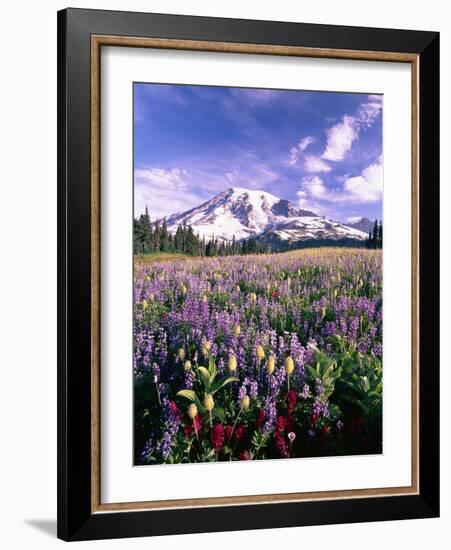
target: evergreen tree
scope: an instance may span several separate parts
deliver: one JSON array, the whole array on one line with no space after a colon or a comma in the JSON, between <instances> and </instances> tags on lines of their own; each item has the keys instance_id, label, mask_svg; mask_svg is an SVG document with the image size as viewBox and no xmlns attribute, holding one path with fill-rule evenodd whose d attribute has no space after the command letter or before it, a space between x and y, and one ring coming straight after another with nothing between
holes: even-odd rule
<instances>
[{"instance_id":1,"label":"evergreen tree","mask_svg":"<svg viewBox=\"0 0 451 550\"><path fill-rule=\"evenodd\" d=\"M160 250L164 252L168 252L170 250L169 241L169 235L167 225L166 218L164 218L161 230L160 241Z\"/></svg>"}]
</instances>

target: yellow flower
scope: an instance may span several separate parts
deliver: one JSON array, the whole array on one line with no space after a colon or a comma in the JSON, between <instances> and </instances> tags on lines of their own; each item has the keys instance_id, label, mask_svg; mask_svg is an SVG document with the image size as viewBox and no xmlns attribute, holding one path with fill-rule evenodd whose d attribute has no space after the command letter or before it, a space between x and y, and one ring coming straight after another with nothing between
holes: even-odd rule
<instances>
[{"instance_id":1,"label":"yellow flower","mask_svg":"<svg viewBox=\"0 0 451 550\"><path fill-rule=\"evenodd\" d=\"M259 361L263 360L265 357L265 353L263 348L261 345L257 345L256 352L256 356Z\"/></svg>"},{"instance_id":2,"label":"yellow flower","mask_svg":"<svg viewBox=\"0 0 451 550\"><path fill-rule=\"evenodd\" d=\"M238 323L234 325L234 333L235 337L239 337L240 336L241 330L240 323L239 325Z\"/></svg>"},{"instance_id":3,"label":"yellow flower","mask_svg":"<svg viewBox=\"0 0 451 550\"><path fill-rule=\"evenodd\" d=\"M214 407L214 402L213 398L211 394L207 394L204 399L204 405L206 410L208 411L212 411Z\"/></svg>"},{"instance_id":4,"label":"yellow flower","mask_svg":"<svg viewBox=\"0 0 451 550\"><path fill-rule=\"evenodd\" d=\"M251 292L250 297L251 302L254 302L255 303L257 299L257 297L256 293L252 293Z\"/></svg>"},{"instance_id":5,"label":"yellow flower","mask_svg":"<svg viewBox=\"0 0 451 550\"><path fill-rule=\"evenodd\" d=\"M184 368L186 371L191 370L191 368L192 366L190 361L188 359L184 364Z\"/></svg>"},{"instance_id":6,"label":"yellow flower","mask_svg":"<svg viewBox=\"0 0 451 550\"><path fill-rule=\"evenodd\" d=\"M154 293L151 292L149 295L149 299L152 303L154 300Z\"/></svg>"},{"instance_id":7,"label":"yellow flower","mask_svg":"<svg viewBox=\"0 0 451 550\"><path fill-rule=\"evenodd\" d=\"M203 345L207 351L210 351L211 347L211 342L207 341L205 341L205 343Z\"/></svg>"},{"instance_id":8,"label":"yellow flower","mask_svg":"<svg viewBox=\"0 0 451 550\"><path fill-rule=\"evenodd\" d=\"M338 292L337 289L334 289L333 294L334 299L338 298L337 297Z\"/></svg>"},{"instance_id":9,"label":"yellow flower","mask_svg":"<svg viewBox=\"0 0 451 550\"><path fill-rule=\"evenodd\" d=\"M323 307L321 311L322 320L323 319L324 319L326 315L326 311L327 313L326 307Z\"/></svg>"},{"instance_id":10,"label":"yellow flower","mask_svg":"<svg viewBox=\"0 0 451 550\"><path fill-rule=\"evenodd\" d=\"M145 278L145 279L148 283L151 279L149 275L146 275Z\"/></svg>"},{"instance_id":11,"label":"yellow flower","mask_svg":"<svg viewBox=\"0 0 451 550\"><path fill-rule=\"evenodd\" d=\"M241 399L240 405L243 410L245 410L249 409L250 403L250 399L248 395L244 395Z\"/></svg>"},{"instance_id":12,"label":"yellow flower","mask_svg":"<svg viewBox=\"0 0 451 550\"><path fill-rule=\"evenodd\" d=\"M241 292L239 291L241 290L239 285L237 285L236 288L237 292Z\"/></svg>"},{"instance_id":13,"label":"yellow flower","mask_svg":"<svg viewBox=\"0 0 451 550\"><path fill-rule=\"evenodd\" d=\"M142 309L144 313L148 307L148 303L147 300L143 299L142 304Z\"/></svg>"},{"instance_id":14,"label":"yellow flower","mask_svg":"<svg viewBox=\"0 0 451 550\"><path fill-rule=\"evenodd\" d=\"M208 295L204 294L202 299L205 304L207 301L207 296Z\"/></svg>"},{"instance_id":15,"label":"yellow flower","mask_svg":"<svg viewBox=\"0 0 451 550\"><path fill-rule=\"evenodd\" d=\"M188 410L188 415L190 419L194 419L198 414L198 410L196 405L193 403L189 405Z\"/></svg>"},{"instance_id":16,"label":"yellow flower","mask_svg":"<svg viewBox=\"0 0 451 550\"><path fill-rule=\"evenodd\" d=\"M178 351L178 357L182 362L185 358L185 350L183 348L179 348Z\"/></svg>"},{"instance_id":17,"label":"yellow flower","mask_svg":"<svg viewBox=\"0 0 451 550\"><path fill-rule=\"evenodd\" d=\"M294 369L294 362L291 356L288 356L285 360L285 364L284 364L287 375L289 376L293 373Z\"/></svg>"},{"instance_id":18,"label":"yellow flower","mask_svg":"<svg viewBox=\"0 0 451 550\"><path fill-rule=\"evenodd\" d=\"M268 375L272 375L275 369L275 359L273 355L270 355L268 359L266 367Z\"/></svg>"},{"instance_id":19,"label":"yellow flower","mask_svg":"<svg viewBox=\"0 0 451 550\"><path fill-rule=\"evenodd\" d=\"M180 286L182 294L185 296L187 292L187 287L182 283Z\"/></svg>"},{"instance_id":20,"label":"yellow flower","mask_svg":"<svg viewBox=\"0 0 451 550\"><path fill-rule=\"evenodd\" d=\"M234 373L237 369L237 361L235 355L231 354L230 356L229 354L228 364L228 368L229 372Z\"/></svg>"}]
</instances>

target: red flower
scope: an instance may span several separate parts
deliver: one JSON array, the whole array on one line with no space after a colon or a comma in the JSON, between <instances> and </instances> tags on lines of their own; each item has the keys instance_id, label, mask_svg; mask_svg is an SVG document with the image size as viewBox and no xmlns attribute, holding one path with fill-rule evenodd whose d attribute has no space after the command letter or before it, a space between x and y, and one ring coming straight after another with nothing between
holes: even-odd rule
<instances>
[{"instance_id":1,"label":"red flower","mask_svg":"<svg viewBox=\"0 0 451 550\"><path fill-rule=\"evenodd\" d=\"M287 432L294 431L295 425L295 420L293 416L288 416L286 419L285 428Z\"/></svg>"},{"instance_id":2,"label":"red flower","mask_svg":"<svg viewBox=\"0 0 451 550\"><path fill-rule=\"evenodd\" d=\"M199 432L202 426L202 422L200 417L199 415L195 417L192 422L193 422L193 428L194 428Z\"/></svg>"},{"instance_id":3,"label":"red flower","mask_svg":"<svg viewBox=\"0 0 451 550\"><path fill-rule=\"evenodd\" d=\"M174 401L170 401L169 404L169 409L171 413L175 413L180 414L180 412L175 402Z\"/></svg>"},{"instance_id":4,"label":"red flower","mask_svg":"<svg viewBox=\"0 0 451 550\"><path fill-rule=\"evenodd\" d=\"M275 289L272 293L272 297L275 298L279 298L280 295L278 291L276 290Z\"/></svg>"},{"instance_id":5,"label":"red flower","mask_svg":"<svg viewBox=\"0 0 451 550\"><path fill-rule=\"evenodd\" d=\"M225 439L228 441L230 438L232 434L233 428L231 425L226 425L225 430Z\"/></svg>"},{"instance_id":6,"label":"red flower","mask_svg":"<svg viewBox=\"0 0 451 550\"><path fill-rule=\"evenodd\" d=\"M326 435L329 434L330 430L330 427L325 425L324 425L321 430L322 433Z\"/></svg>"},{"instance_id":7,"label":"red flower","mask_svg":"<svg viewBox=\"0 0 451 550\"><path fill-rule=\"evenodd\" d=\"M256 422L255 424L256 428L258 428L262 427L265 421L265 413L263 409L260 409L257 416Z\"/></svg>"},{"instance_id":8,"label":"red flower","mask_svg":"<svg viewBox=\"0 0 451 550\"><path fill-rule=\"evenodd\" d=\"M215 450L219 450L223 447L224 441L224 429L222 424L218 424L214 426L212 433L212 443L215 449Z\"/></svg>"},{"instance_id":9,"label":"red flower","mask_svg":"<svg viewBox=\"0 0 451 550\"><path fill-rule=\"evenodd\" d=\"M237 441L239 442L244 438L245 434L245 428L243 425L239 425L236 429L234 433L234 435Z\"/></svg>"},{"instance_id":10,"label":"red flower","mask_svg":"<svg viewBox=\"0 0 451 550\"><path fill-rule=\"evenodd\" d=\"M184 433L185 437L189 437L193 434L194 430L192 426L188 425L184 427Z\"/></svg>"},{"instance_id":11,"label":"red flower","mask_svg":"<svg viewBox=\"0 0 451 550\"><path fill-rule=\"evenodd\" d=\"M288 447L284 437L281 433L277 432L276 432L274 438L275 436L275 445L277 449L282 457L288 457Z\"/></svg>"},{"instance_id":12,"label":"red flower","mask_svg":"<svg viewBox=\"0 0 451 550\"><path fill-rule=\"evenodd\" d=\"M297 394L295 390L290 390L287 395L288 409L288 413L291 414L294 412L295 405L296 405L297 398Z\"/></svg>"},{"instance_id":13,"label":"red flower","mask_svg":"<svg viewBox=\"0 0 451 550\"><path fill-rule=\"evenodd\" d=\"M276 425L276 429L279 433L284 431L285 430L286 422L284 417L280 416L277 419Z\"/></svg>"},{"instance_id":14,"label":"red flower","mask_svg":"<svg viewBox=\"0 0 451 550\"><path fill-rule=\"evenodd\" d=\"M250 454L248 450L245 450L241 452L239 456L239 460L250 460Z\"/></svg>"},{"instance_id":15,"label":"red flower","mask_svg":"<svg viewBox=\"0 0 451 550\"><path fill-rule=\"evenodd\" d=\"M313 427L315 427L317 423L318 419L318 415L314 414L312 414L310 420L312 428Z\"/></svg>"}]
</instances>

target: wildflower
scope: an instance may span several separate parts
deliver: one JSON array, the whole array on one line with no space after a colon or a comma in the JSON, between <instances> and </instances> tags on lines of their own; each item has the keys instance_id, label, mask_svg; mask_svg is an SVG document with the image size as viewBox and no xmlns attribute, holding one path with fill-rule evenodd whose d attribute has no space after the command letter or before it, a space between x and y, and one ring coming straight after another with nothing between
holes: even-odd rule
<instances>
[{"instance_id":1,"label":"wildflower","mask_svg":"<svg viewBox=\"0 0 451 550\"><path fill-rule=\"evenodd\" d=\"M191 370L192 366L191 362L188 359L186 362L185 360L184 366L184 370L187 371Z\"/></svg>"},{"instance_id":2,"label":"wildflower","mask_svg":"<svg viewBox=\"0 0 451 550\"><path fill-rule=\"evenodd\" d=\"M218 451L223 448L224 440L224 429L222 424L216 424L213 429L212 432L212 443L215 450Z\"/></svg>"},{"instance_id":3,"label":"wildflower","mask_svg":"<svg viewBox=\"0 0 451 550\"><path fill-rule=\"evenodd\" d=\"M294 369L294 362L291 356L288 356L285 360L285 364L284 364L287 375L289 376L293 373Z\"/></svg>"},{"instance_id":4,"label":"wildflower","mask_svg":"<svg viewBox=\"0 0 451 550\"><path fill-rule=\"evenodd\" d=\"M241 333L241 329L240 324L238 324L238 323L234 325L234 333L235 337L239 337Z\"/></svg>"},{"instance_id":5,"label":"wildflower","mask_svg":"<svg viewBox=\"0 0 451 550\"><path fill-rule=\"evenodd\" d=\"M152 292L150 292L148 298L149 296L149 299L152 303L154 300L154 293Z\"/></svg>"},{"instance_id":6,"label":"wildflower","mask_svg":"<svg viewBox=\"0 0 451 550\"><path fill-rule=\"evenodd\" d=\"M206 410L210 412L213 410L215 404L213 398L211 394L207 394L204 399L204 405Z\"/></svg>"},{"instance_id":7,"label":"wildflower","mask_svg":"<svg viewBox=\"0 0 451 550\"><path fill-rule=\"evenodd\" d=\"M143 299L142 304L142 309L144 313L146 311L148 307L148 303L146 299Z\"/></svg>"},{"instance_id":8,"label":"wildflower","mask_svg":"<svg viewBox=\"0 0 451 550\"><path fill-rule=\"evenodd\" d=\"M245 428L242 424L238 426L235 431L235 439L238 441L236 442L240 442L244 439L245 433Z\"/></svg>"},{"instance_id":9,"label":"wildflower","mask_svg":"<svg viewBox=\"0 0 451 550\"><path fill-rule=\"evenodd\" d=\"M275 369L275 359L273 355L270 355L267 362L266 367L267 372L269 376L272 375Z\"/></svg>"},{"instance_id":10,"label":"wildflower","mask_svg":"<svg viewBox=\"0 0 451 550\"><path fill-rule=\"evenodd\" d=\"M226 425L224 432L225 433L225 437L228 441L229 440L233 432L233 427L230 425Z\"/></svg>"},{"instance_id":11,"label":"wildflower","mask_svg":"<svg viewBox=\"0 0 451 550\"><path fill-rule=\"evenodd\" d=\"M145 279L148 283L151 279L149 275L146 275L145 278Z\"/></svg>"},{"instance_id":12,"label":"wildflower","mask_svg":"<svg viewBox=\"0 0 451 550\"><path fill-rule=\"evenodd\" d=\"M297 395L296 391L292 390L291 389L288 393L287 398L288 407L288 411L290 414L293 413L296 403L297 399Z\"/></svg>"},{"instance_id":13,"label":"wildflower","mask_svg":"<svg viewBox=\"0 0 451 550\"><path fill-rule=\"evenodd\" d=\"M183 348L179 348L178 351L178 357L180 361L184 361L185 357L185 350Z\"/></svg>"},{"instance_id":14,"label":"wildflower","mask_svg":"<svg viewBox=\"0 0 451 550\"><path fill-rule=\"evenodd\" d=\"M241 400L240 405L243 410L248 410L250 405L250 399L248 395L244 395Z\"/></svg>"},{"instance_id":15,"label":"wildflower","mask_svg":"<svg viewBox=\"0 0 451 550\"><path fill-rule=\"evenodd\" d=\"M230 373L232 373L236 372L237 368L237 361L235 355L231 354L229 357L228 362L228 369Z\"/></svg>"},{"instance_id":16,"label":"wildflower","mask_svg":"<svg viewBox=\"0 0 451 550\"><path fill-rule=\"evenodd\" d=\"M322 307L321 314L321 318L324 319L326 315L327 312L326 307Z\"/></svg>"},{"instance_id":17,"label":"wildflower","mask_svg":"<svg viewBox=\"0 0 451 550\"><path fill-rule=\"evenodd\" d=\"M262 427L265 421L265 411L262 409L260 409L257 415L256 423L255 424L256 428L258 428Z\"/></svg>"},{"instance_id":18,"label":"wildflower","mask_svg":"<svg viewBox=\"0 0 451 550\"><path fill-rule=\"evenodd\" d=\"M186 285L182 283L180 286L181 290L181 291L184 297L187 293L187 289Z\"/></svg>"},{"instance_id":19,"label":"wildflower","mask_svg":"<svg viewBox=\"0 0 451 550\"><path fill-rule=\"evenodd\" d=\"M188 414L189 418L193 420L198 414L198 410L196 405L193 403L191 403L188 408Z\"/></svg>"},{"instance_id":20,"label":"wildflower","mask_svg":"<svg viewBox=\"0 0 451 550\"><path fill-rule=\"evenodd\" d=\"M265 357L265 353L263 347L259 344L256 349L256 356L259 361L262 361Z\"/></svg>"},{"instance_id":21,"label":"wildflower","mask_svg":"<svg viewBox=\"0 0 451 550\"><path fill-rule=\"evenodd\" d=\"M209 352L211 348L211 343L208 341L206 341L202 346L202 353L204 356L208 356Z\"/></svg>"},{"instance_id":22,"label":"wildflower","mask_svg":"<svg viewBox=\"0 0 451 550\"><path fill-rule=\"evenodd\" d=\"M253 292L250 294L250 298L251 302L255 303L257 299L257 297L256 293Z\"/></svg>"},{"instance_id":23,"label":"wildflower","mask_svg":"<svg viewBox=\"0 0 451 550\"><path fill-rule=\"evenodd\" d=\"M207 296L205 293L202 298L202 300L205 304L208 300Z\"/></svg>"}]
</instances>

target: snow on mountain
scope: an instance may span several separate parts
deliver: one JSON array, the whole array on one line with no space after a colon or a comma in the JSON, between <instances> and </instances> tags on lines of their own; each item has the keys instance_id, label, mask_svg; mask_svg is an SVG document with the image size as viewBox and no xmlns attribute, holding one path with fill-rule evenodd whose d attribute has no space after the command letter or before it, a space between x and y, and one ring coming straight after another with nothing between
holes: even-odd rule
<instances>
[{"instance_id":1,"label":"snow on mountain","mask_svg":"<svg viewBox=\"0 0 451 550\"><path fill-rule=\"evenodd\" d=\"M373 229L374 225L374 221L373 221L366 217L362 217L360 218L352 221L352 223L348 223L348 226L359 230L364 232L368 235Z\"/></svg>"},{"instance_id":2,"label":"snow on mountain","mask_svg":"<svg viewBox=\"0 0 451 550\"><path fill-rule=\"evenodd\" d=\"M174 233L179 225L186 224L192 226L194 232L208 240L213 237L230 241L234 237L238 240L255 237L273 244L280 241L290 244L301 241L318 239L325 240L334 240L349 239L362 241L367 237L366 233L342 223L318 216L312 212L296 208L291 202L264 191L233 187L219 194L210 200L186 212L170 216L167 220L168 230Z\"/></svg>"},{"instance_id":3,"label":"snow on mountain","mask_svg":"<svg viewBox=\"0 0 451 550\"><path fill-rule=\"evenodd\" d=\"M349 239L362 241L367 237L366 233L343 224L324 217L307 216L305 217L297 217L281 223L276 227L266 231L259 236L259 240L263 240L267 242L284 241L288 244L311 240L329 240L336 241L345 239Z\"/></svg>"}]
</instances>

